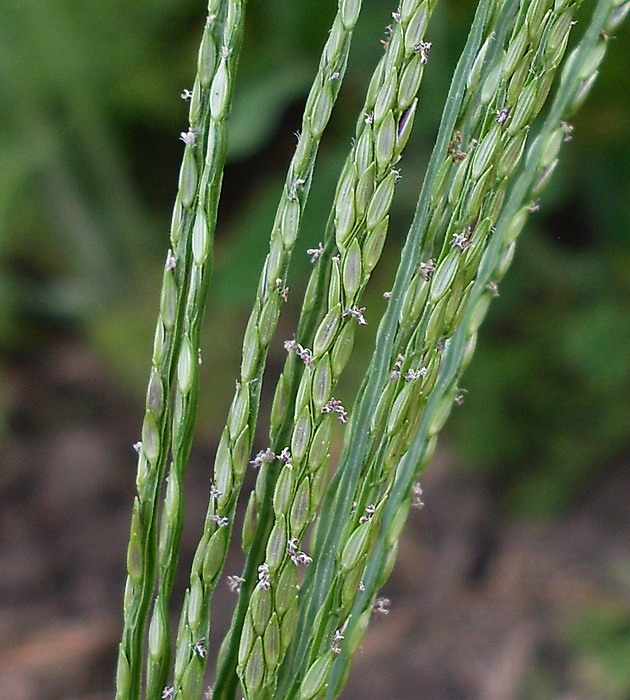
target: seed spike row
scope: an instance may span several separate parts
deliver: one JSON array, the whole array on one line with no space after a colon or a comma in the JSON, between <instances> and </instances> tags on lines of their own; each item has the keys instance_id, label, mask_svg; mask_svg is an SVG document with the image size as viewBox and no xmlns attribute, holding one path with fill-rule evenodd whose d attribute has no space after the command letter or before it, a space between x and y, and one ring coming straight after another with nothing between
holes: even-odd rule
<instances>
[{"instance_id":1,"label":"seed spike row","mask_svg":"<svg viewBox=\"0 0 630 700\"><path fill-rule=\"evenodd\" d=\"M199 336L212 262L212 240L216 219L222 172L227 148L227 118L242 35L244 16L244 4L237 0L230 0L218 22L207 22L199 55L196 100L195 91L191 100L191 115L199 113L200 125L192 124L182 136L185 146L184 166L196 168L195 191L191 196L191 174L181 178L187 189L182 201L185 209L190 210L190 225L184 257L187 261L185 287L177 303L180 339L179 351L174 353L177 369L174 386L170 387L173 404L170 450L172 454L165 505L162 510L157 594L153 607L153 619L168 620L168 607L178 556L183 517L182 482L194 430L200 353ZM147 660L147 695L152 698L165 686L171 660L168 626L160 637L163 642L155 647ZM191 607L187 609L189 619L196 622L201 616L201 581L197 575L190 598ZM186 682L189 686L197 675L195 667L190 667L175 679L174 690L176 697L186 673ZM228 525L228 518L217 516L214 521L218 528ZM198 640L194 648L199 659L203 660Z\"/></svg>"},{"instance_id":2,"label":"seed spike row","mask_svg":"<svg viewBox=\"0 0 630 700\"><path fill-rule=\"evenodd\" d=\"M375 112L369 97L361 114L374 114L370 120L359 117L357 124L357 138L343 171L333 207L335 240L344 259L344 274L338 274L338 256L330 256L331 273L329 291L318 296L327 298L329 307L324 313L314 335L312 354L299 376L299 386L296 407L309 406L308 410L299 411L294 427L288 426L295 470L294 498L298 498L306 476L315 467L312 478L319 479L327 461L313 465L309 462L312 440L327 415L335 415L343 425L348 421L348 414L341 401L331 396L322 408L317 392L322 382L320 371L322 365L333 370L326 375L325 386L332 391L349 357L351 347L344 330L350 322L361 326L367 323L363 308L352 302L346 310L337 303L336 285L341 285L341 297L356 302L365 288L374 262L365 265L360 261L364 254L362 250L371 232L379 227L388 216L396 182L401 178L394 166L401 155L392 148L387 149L388 162L383 160L384 149L378 150L378 132L372 127L398 124L408 107L398 108L397 81L390 78L401 73L415 58L416 53L412 47L408 52L400 51L396 62L391 65L389 76L379 67L375 74L381 76L381 85L373 82L371 88L379 107ZM370 188L373 192L365 211L361 213L356 207L356 190L365 172L373 173L374 182ZM290 522L300 524L299 530L291 530L290 537L299 539L314 516L321 496L311 491L310 504L304 508L305 515ZM409 23L399 22L394 28L381 65L388 63L390 48L396 46L395 36L403 36ZM241 683L247 683L249 657L242 646L238 670ZM249 557L254 560L268 535L261 531L260 544L253 543ZM249 697L262 697L271 690L264 684L258 690L245 688ZM284 344L286 348L300 354L305 347L296 341ZM430 14L435 4L422 1L415 4ZM271 502L274 490L270 487L262 502ZM270 591L274 596L274 574L272 570ZM268 677L275 678L275 669L269 668ZM271 485L275 481L266 473L265 477ZM283 563L292 557L285 551ZM246 614L254 615L251 604ZM285 416L293 413L285 407ZM278 659L278 665L283 659L282 653ZM232 631L239 629L233 624Z\"/></svg>"},{"instance_id":3,"label":"seed spike row","mask_svg":"<svg viewBox=\"0 0 630 700\"><path fill-rule=\"evenodd\" d=\"M378 544L388 547L396 540L405 518L411 485L427 463L435 446L435 434L443 424L454 402L458 402L457 382L470 357L469 347L473 347L477 331L492 296L496 295L496 285L507 268L501 261L514 242L515 234L511 233L510 216L523 217L523 209L518 210L520 203L530 198L525 187L518 187L525 177L525 174L515 187L516 194L512 194L512 214L504 212L497 222L497 231L505 232L501 235L493 230L493 238L484 242L485 254L480 266L480 278L476 284L477 296L469 294L460 300L458 319L443 319L443 335L436 344L444 355L443 364L448 367L450 353L459 352L459 364L452 362L448 380L440 380L441 387L427 408L427 415L423 421L414 419L418 427L410 431L402 448L394 456L395 465L393 471L400 485L400 471L406 468L410 485L403 494L402 486L395 495L387 487L384 497L393 502L385 504L389 513L395 513L395 507L401 516L390 521L389 531L379 537ZM545 125L550 135L547 144L562 128L561 116L570 110L571 93L568 89L564 96L560 95L551 109ZM537 150L535 141L530 146L530 157L528 187L535 186L537 174L544 165L542 143ZM366 583L375 591L384 581L384 577L376 572L382 571L385 550L381 547L378 561L372 556L371 567L365 577ZM604 3L600 3L594 22L582 43L596 40L598 33L594 28L605 19ZM348 611L341 609L339 618L326 618L326 623L331 630ZM421 507L421 492L418 486L414 491L412 502L417 507ZM567 3L561 11L572 12L579 3ZM494 267L483 263L494 250ZM351 616L358 620L361 612L356 604ZM574 85L579 84L580 74L573 72ZM364 477L359 483L365 487L370 482ZM410 355L415 349L411 346L404 351ZM331 693L338 692L339 688L333 687ZM518 224L517 233L522 229L522 224ZM325 649L321 646L321 653L325 655ZM410 449L406 458L401 457ZM341 587L340 581L333 586ZM366 595L361 600L368 600ZM337 679L342 675L340 670ZM600 39L600 47L604 40Z\"/></svg>"},{"instance_id":4,"label":"seed spike row","mask_svg":"<svg viewBox=\"0 0 630 700\"><path fill-rule=\"evenodd\" d=\"M319 533L318 534L318 541L320 540ZM319 637L321 639L323 635L320 634ZM423 271L426 275L426 271L423 270ZM358 558L357 561L359 561Z\"/></svg>"},{"instance_id":5,"label":"seed spike row","mask_svg":"<svg viewBox=\"0 0 630 700\"><path fill-rule=\"evenodd\" d=\"M362 4L361 0L346 0L339 3L339 11L324 50L319 69L309 96L296 151L289 167L285 188L279 204L270 242L270 249L258 288L259 292L244 341L241 377L224 436L224 461L215 463L215 483L219 483L219 473L223 474L222 482L221 512L216 512L218 499L210 499L205 531L213 532L227 518L226 531L230 531L239 492L253 441L253 428L257 419L260 391L268 347L276 327L281 305L287 298L288 288L276 281L286 279L290 259L301 224L301 217L309 193L312 174L321 136L327 124L344 75L354 26ZM210 108L213 115L223 118L225 83L230 73L228 57L232 51L227 46L211 85ZM209 600L216 583L216 575L212 581L202 581L201 604L202 612L197 625L189 630L190 637L207 637ZM225 558L229 537L224 540L225 551L215 553L219 571ZM201 537L197 559L203 559L202 553L213 538ZM198 295L189 304L191 312L200 308ZM183 675L175 679L176 692L181 686ZM216 698L222 692L219 681L214 690ZM182 433L190 440L192 425ZM232 2L235 8L245 4ZM188 618L184 609L181 618ZM187 652L178 648L176 654ZM239 403L237 396L244 398ZM247 410L240 410L244 404Z\"/></svg>"},{"instance_id":6,"label":"seed spike row","mask_svg":"<svg viewBox=\"0 0 630 700\"><path fill-rule=\"evenodd\" d=\"M164 546L158 553L157 520L160 488L170 447L170 428L174 369L181 360L181 347L185 322L179 311L184 305L189 292L193 253L190 243L197 214L192 205L199 199L209 210L217 203L209 201L203 187L211 178L203 166L203 155L212 125L207 104L209 93L200 83L203 71L209 68L215 43L225 40L237 44L240 26L235 27L235 31L225 35L222 21L204 28L204 46L193 91L185 91L185 97L190 100L189 127L182 134L184 153L171 229L171 245L165 265L159 317L156 330L142 442L137 444L138 454L137 503L132 524L132 541L138 553L131 559L125 598L125 614L122 641L120 646L116 698L127 700L139 699L143 661L143 641L156 573L159 569L161 594L168 598L174 565L165 566L159 560L164 554ZM157 697L164 685L170 659L170 652L167 631L161 630L159 635L154 634L148 665L147 691ZM221 167L217 161L214 178L220 178ZM142 570L136 571L136 561L142 561ZM153 619L169 619L154 612ZM234 51L234 62L238 52Z\"/></svg>"},{"instance_id":7,"label":"seed spike row","mask_svg":"<svg viewBox=\"0 0 630 700\"><path fill-rule=\"evenodd\" d=\"M460 353L460 364L456 364L444 384L445 388L454 385L466 365L468 358L467 346L474 340L477 328L482 318L475 318L477 305L477 300L472 301L467 305L470 322L459 325L458 334L463 342L458 344L456 335L450 347L459 349L453 351ZM417 465L419 459L422 466L426 464L431 439L427 435L419 433L409 455L400 466L399 471L406 466L410 477L414 471L417 475ZM570 92L566 92L564 96L560 94L551 110L553 116L547 118L546 127L552 138L558 131L554 124L558 115L565 111L570 103ZM502 254L501 250L513 245L514 236L507 225L504 230L507 234L496 238L493 247L488 249L488 256L493 249L495 253L494 258L500 260ZM528 177L524 178L530 188L535 181L536 169L544 165L540 150L536 151L536 141L530 145L529 152L536 154L532 158L532 163ZM484 283L486 290L493 294L496 282L486 282L490 274L487 273L480 278L478 286L479 293L483 295ZM422 504L420 488L417 484L413 490L412 504L419 508ZM598 26L598 22L594 21L590 33L590 40L594 41L598 33L592 30ZM414 470L408 467L414 461ZM574 81L579 84L579 75L576 81L574 72ZM514 202L512 212L518 205ZM518 225L518 231L522 230L522 225ZM513 214L506 213L506 219ZM396 536L389 534L390 539ZM391 523L390 530L395 526ZM600 8L604 7L601 2ZM446 405L443 401L442 406Z\"/></svg>"},{"instance_id":8,"label":"seed spike row","mask_svg":"<svg viewBox=\"0 0 630 700\"><path fill-rule=\"evenodd\" d=\"M434 284L439 285L440 292L436 290L431 299L433 303L437 302L443 295L451 284L455 276L456 267L452 264L447 267L440 268L436 273ZM401 403L399 400L405 398L405 394L406 388L402 385L400 394L391 396L389 401L393 408L388 410L392 411L390 420L390 424L395 425L402 425L402 414L399 418L397 422L392 423L392 419L397 415L399 406L407 408L408 406L415 407L417 411L423 407L422 401L407 402ZM417 357L421 358L427 356L431 350L427 347L421 347L419 350L413 343L404 350L405 356L410 358ZM463 234L453 234L453 238L451 241L451 246L456 246L462 249L469 247L473 243ZM423 373L417 373L412 370L408 370L404 375L406 379L427 377L427 372L426 367ZM400 359L396 363L393 374L395 379L399 377L402 364ZM426 265L418 271L418 278L427 278ZM418 310L419 314L423 314L428 321L431 317L431 313L426 310L426 303L424 311ZM417 326L420 316L408 323L412 326ZM377 484L370 484L374 496L374 488L380 488L378 481ZM394 458L401 448L397 445L394 453ZM413 423L413 419L410 417L404 420L409 423ZM457 264L457 259L451 256L450 260ZM386 459L384 464L387 465L391 464L391 460ZM404 359L403 355L399 354L398 357ZM363 484L369 483L362 479ZM448 256L445 261L449 260ZM404 452L404 444L402 448Z\"/></svg>"}]
</instances>

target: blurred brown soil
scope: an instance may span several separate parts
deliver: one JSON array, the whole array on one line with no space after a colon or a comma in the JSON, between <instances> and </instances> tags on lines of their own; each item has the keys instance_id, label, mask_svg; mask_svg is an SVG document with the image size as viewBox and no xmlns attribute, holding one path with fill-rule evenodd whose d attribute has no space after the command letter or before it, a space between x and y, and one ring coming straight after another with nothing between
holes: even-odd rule
<instances>
[{"instance_id":1,"label":"blurred brown soil","mask_svg":"<svg viewBox=\"0 0 630 700\"><path fill-rule=\"evenodd\" d=\"M413 512L403 540L395 572L382 593L392 600L390 613L374 621L355 662L353 675L342 697L352 700L396 698L400 700L518 700L532 670L542 668L553 674L564 700L596 700L580 689L562 644L565 623L591 603L621 600L628 606L628 587L615 585L615 563L630 561L629 474L622 468L607 476L572 513L547 523L508 520L497 513L490 487L478 476L464 474L443 451L423 481L426 507ZM132 448L140 418L90 351L80 341L62 341L8 368L9 424L0 479L0 698L11 700L104 700L112 697L115 651L119 635L126 539L135 465ZM188 476L188 506L192 522L184 536L183 559L189 561L204 508L211 454L196 454ZM219 630L227 624L232 599L226 585L219 587L214 609ZM225 573L238 573L241 555L234 551Z\"/></svg>"}]
</instances>

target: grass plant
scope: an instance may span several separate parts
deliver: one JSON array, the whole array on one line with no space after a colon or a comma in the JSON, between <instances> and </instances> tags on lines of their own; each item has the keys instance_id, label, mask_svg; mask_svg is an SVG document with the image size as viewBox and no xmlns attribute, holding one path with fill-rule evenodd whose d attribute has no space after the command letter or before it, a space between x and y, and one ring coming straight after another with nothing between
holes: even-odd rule
<instances>
[{"instance_id":1,"label":"grass plant","mask_svg":"<svg viewBox=\"0 0 630 700\"><path fill-rule=\"evenodd\" d=\"M232 700L240 693L248 700L333 698L339 695L375 605L384 606L377 596L395 564L398 541L411 504L419 502L418 478L430 460L440 431L460 397L458 383L474 352L478 329L512 260L517 239L557 163L560 150L572 134L567 120L581 104L596 78L611 34L630 9L628 0L599 0L578 43L566 54L580 0L480 0L446 100L439 130L384 315L379 324L371 363L351 411L334 393L364 325L374 319L360 301L385 244L402 154L422 102L417 95L431 58L430 21L438 0L403 0L392 12L392 22L357 121L355 139L340 175L323 241L311 253L313 268L295 337L286 339L287 361L277 381L268 447L252 455L267 353L288 295L287 274L305 210L319 146L342 84L362 1L341 0L306 105L297 146L286 176L243 345L239 379L216 455L205 521L182 606L174 650L167 620L184 514L183 479L193 438L199 382L198 354L227 139L230 105L247 4L240 0L210 0L190 102L190 127L182 136L185 147L166 263L143 426L129 546L124 628L118 661L117 698L201 698L204 692L208 657L216 660L215 682L208 698ZM243 523L244 571L231 582L239 593L230 629L218 653L209 648L211 597L223 570L246 471L250 464L259 471ZM330 449L335 421L345 426L345 448L331 476Z\"/></svg>"}]
</instances>

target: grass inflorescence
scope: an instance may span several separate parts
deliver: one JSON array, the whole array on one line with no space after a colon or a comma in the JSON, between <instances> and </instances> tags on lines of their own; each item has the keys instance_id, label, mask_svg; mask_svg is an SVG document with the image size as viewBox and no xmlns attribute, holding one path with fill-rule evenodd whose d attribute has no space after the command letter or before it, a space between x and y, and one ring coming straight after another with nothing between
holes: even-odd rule
<instances>
[{"instance_id":1,"label":"grass inflorescence","mask_svg":"<svg viewBox=\"0 0 630 700\"><path fill-rule=\"evenodd\" d=\"M372 360L354 406L348 408L336 394L337 384L367 323L377 322L360 302L385 245L403 151L422 103L418 93L431 60L430 19L439 0L403 0L392 12L392 23L358 118L353 144L342 169L322 243L309 253L314 264L295 335L283 341L288 357L277 383L270 419L269 447L252 456L266 358L288 290L288 268L302 224L320 142L340 90L362 1L340 0L306 105L296 150L288 168L244 341L240 374L215 459L206 517L183 602L173 654L168 611L183 521L183 478L193 438L199 382L198 355L227 137L229 111L246 10L243 0L211 0L190 101L190 116L166 263L143 426L129 546L124 628L118 661L117 698L201 698L208 656L217 661L213 700L233 700L239 688L247 700L337 698L374 608L386 607L377 596L395 564L397 545L410 505L420 502L417 479L432 457L438 434L460 397L459 381L474 352L478 329L512 260L517 239L554 169L571 128L566 121L584 100L597 75L610 34L630 10L628 0L599 0L583 38L566 55L580 0L481 0L455 72L385 314L379 324ZM249 497L242 533L246 561L242 574L228 581L239 593L232 623L218 655L208 648L211 597L223 571L245 474L249 464L258 469L257 483ZM346 427L345 446L331 478L330 449L335 421Z\"/></svg>"}]
</instances>

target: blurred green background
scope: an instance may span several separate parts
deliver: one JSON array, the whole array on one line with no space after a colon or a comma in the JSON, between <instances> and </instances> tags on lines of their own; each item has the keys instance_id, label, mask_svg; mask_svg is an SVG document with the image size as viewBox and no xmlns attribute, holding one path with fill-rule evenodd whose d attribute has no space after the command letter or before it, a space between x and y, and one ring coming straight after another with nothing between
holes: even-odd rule
<instances>
[{"instance_id":1,"label":"blurred green background","mask_svg":"<svg viewBox=\"0 0 630 700\"><path fill-rule=\"evenodd\" d=\"M79 402L71 391L41 410L27 400L29 383L42 380L41 359L70 339L94 360L95 386L102 377L126 423L139 425L172 204L183 145L177 139L186 126L187 105L178 98L183 88L191 86L205 3L195 0L75 1L0 0L0 337L0 427L8 445L28 451L28 431L52 421L63 431L65 421L100 401L99 389ZM515 261L482 332L476 356L465 377L466 401L449 422L444 441L458 470L485 484L501 517L510 522L562 519L628 459L630 403L630 25L626 23L611 41L601 75L589 99L574 120L574 139L563 150L560 167L522 238ZM238 77L205 336L199 439L201 449L212 450L227 409L238 364L241 338L305 98L337 3L332 0L250 0L246 39ZM338 107L321 149L304 229L291 266L291 298L269 360L272 373L283 362L282 338L291 337L309 264L305 250L320 241L336 178L348 149L368 78L382 51L379 41L396 3L366 0ZM397 195L390 242L366 300L372 332L383 307L382 292L389 288L440 116L443 98L475 4L472 0L443 0L428 34L433 44L414 135L402 164L404 178ZM590 609L588 621L577 621L570 643L578 659L595 658L603 670L613 667L617 691L587 674L595 698L630 698L630 665L615 661L630 645L628 604L616 607L608 601L604 610ZM350 395L370 352L366 342L343 389ZM9 465L0 484L10 494L17 469ZM608 643L593 645L591 619Z\"/></svg>"}]
</instances>

